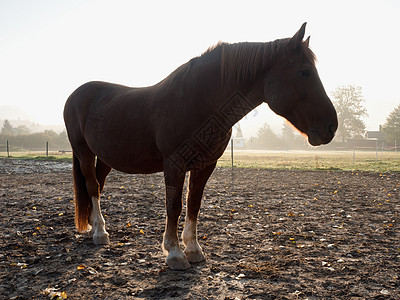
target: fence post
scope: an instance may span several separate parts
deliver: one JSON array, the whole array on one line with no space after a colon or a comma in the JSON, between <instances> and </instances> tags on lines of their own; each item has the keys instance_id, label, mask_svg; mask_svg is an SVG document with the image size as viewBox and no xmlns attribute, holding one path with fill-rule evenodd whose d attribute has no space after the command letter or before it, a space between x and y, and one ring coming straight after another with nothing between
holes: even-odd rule
<instances>
[{"instance_id":1,"label":"fence post","mask_svg":"<svg viewBox=\"0 0 400 300\"><path fill-rule=\"evenodd\" d=\"M46 155L48 158L48 140L46 143Z\"/></svg>"},{"instance_id":2,"label":"fence post","mask_svg":"<svg viewBox=\"0 0 400 300\"><path fill-rule=\"evenodd\" d=\"M7 152L7 157L10 157L9 148L9 142L8 139L6 144Z\"/></svg>"},{"instance_id":3,"label":"fence post","mask_svg":"<svg viewBox=\"0 0 400 300\"><path fill-rule=\"evenodd\" d=\"M233 139L231 139L231 164L232 170L234 166L233 157Z\"/></svg>"}]
</instances>

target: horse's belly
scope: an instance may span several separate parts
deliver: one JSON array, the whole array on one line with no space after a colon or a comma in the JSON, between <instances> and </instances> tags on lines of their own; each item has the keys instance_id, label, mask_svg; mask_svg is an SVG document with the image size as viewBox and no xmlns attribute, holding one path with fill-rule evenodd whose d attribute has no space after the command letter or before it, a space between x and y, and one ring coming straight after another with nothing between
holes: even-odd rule
<instances>
[{"instance_id":1,"label":"horse's belly","mask_svg":"<svg viewBox=\"0 0 400 300\"><path fill-rule=\"evenodd\" d=\"M147 174L159 172L163 170L163 161L162 156L155 145L154 141L148 137L147 139L140 135L140 136L131 135L130 137L126 136L119 136L116 134L106 134L104 135L95 135L100 137L92 141L88 141L88 143L93 152L98 158L111 167L119 171L132 174Z\"/></svg>"},{"instance_id":2,"label":"horse's belly","mask_svg":"<svg viewBox=\"0 0 400 300\"><path fill-rule=\"evenodd\" d=\"M121 152L109 153L104 153L101 150L97 156L105 163L111 167L117 170L125 173L134 174L147 174L159 172L163 171L163 160L157 155L151 156L147 153L140 154L136 152L132 155L127 156L122 154Z\"/></svg>"},{"instance_id":3,"label":"horse's belly","mask_svg":"<svg viewBox=\"0 0 400 300\"><path fill-rule=\"evenodd\" d=\"M113 168L121 172L132 174L148 174L155 173L163 171L163 162L161 161L147 161L149 162L145 162L133 164L126 163L122 165L115 165Z\"/></svg>"}]
</instances>

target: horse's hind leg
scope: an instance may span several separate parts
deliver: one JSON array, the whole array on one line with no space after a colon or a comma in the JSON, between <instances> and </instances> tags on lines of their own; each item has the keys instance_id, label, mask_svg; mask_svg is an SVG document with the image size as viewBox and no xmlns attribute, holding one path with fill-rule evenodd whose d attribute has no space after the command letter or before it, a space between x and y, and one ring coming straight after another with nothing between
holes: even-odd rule
<instances>
[{"instance_id":1,"label":"horse's hind leg","mask_svg":"<svg viewBox=\"0 0 400 300\"><path fill-rule=\"evenodd\" d=\"M202 250L198 242L197 237L197 219L201 204L201 199L203 195L203 191L207 181L215 168L216 164L213 164L204 169L200 171L190 171L189 182L186 211L185 225L184 230L182 234L182 240L186 247L184 252L189 262L200 262L205 260Z\"/></svg>"},{"instance_id":2,"label":"horse's hind leg","mask_svg":"<svg viewBox=\"0 0 400 300\"><path fill-rule=\"evenodd\" d=\"M86 185L89 196L90 195L92 203L92 209L91 213L89 217L89 222L92 227L90 233L93 237L93 242L98 245L110 243L109 239L109 235L105 229L105 222L103 217L101 213L100 202L100 196L101 188L96 176L95 159L94 154L87 152L83 157L85 158L83 159L78 156L80 162L80 166L82 173L86 180ZM102 183L104 186L105 177L102 179Z\"/></svg>"},{"instance_id":3,"label":"horse's hind leg","mask_svg":"<svg viewBox=\"0 0 400 300\"><path fill-rule=\"evenodd\" d=\"M96 168L96 177L99 184L99 192L102 193L107 175L109 174L112 168L111 167L107 165L97 157Z\"/></svg>"},{"instance_id":4,"label":"horse's hind leg","mask_svg":"<svg viewBox=\"0 0 400 300\"><path fill-rule=\"evenodd\" d=\"M104 188L105 180L107 176L112 169L98 158L97 157L96 167L95 172L96 170L96 177L98 185L99 194L96 198L92 196L92 206L93 208L89 218L89 222L92 228L89 234L92 236L95 244L110 244L109 238L109 234L105 231L105 222L103 217L101 213L100 202L100 195Z\"/></svg>"}]
</instances>

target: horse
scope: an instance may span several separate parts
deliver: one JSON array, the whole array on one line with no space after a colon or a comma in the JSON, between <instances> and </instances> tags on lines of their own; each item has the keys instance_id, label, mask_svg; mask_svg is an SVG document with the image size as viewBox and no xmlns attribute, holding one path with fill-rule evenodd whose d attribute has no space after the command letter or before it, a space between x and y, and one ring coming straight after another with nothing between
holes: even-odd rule
<instances>
[{"instance_id":1,"label":"horse","mask_svg":"<svg viewBox=\"0 0 400 300\"><path fill-rule=\"evenodd\" d=\"M185 270L191 267L191 263L203 262L205 258L197 238L197 221L204 189L207 181L230 140L233 125L261 103L266 102L275 113L283 117L308 138L309 145L316 146L329 143L334 137L338 124L336 111L325 91L315 65L316 58L309 46L309 37L304 41L306 23L291 37L268 42L219 43L179 67L163 80L153 86L138 88L103 82L89 82L76 89L67 99L64 109L64 119L73 154L73 168L75 223L79 232L89 232L95 244L110 244L100 206L100 198L107 176L112 169L131 174L147 174L164 171L165 191L166 223L162 245L168 267L172 269ZM189 173L185 223L182 238L185 249L179 247L178 223L182 208L182 196L185 177Z\"/></svg>"}]
</instances>

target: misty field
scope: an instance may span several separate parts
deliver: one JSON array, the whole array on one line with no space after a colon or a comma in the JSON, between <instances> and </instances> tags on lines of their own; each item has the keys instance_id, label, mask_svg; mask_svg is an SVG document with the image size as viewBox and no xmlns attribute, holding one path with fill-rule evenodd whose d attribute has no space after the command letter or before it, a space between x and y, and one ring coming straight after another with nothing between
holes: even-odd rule
<instances>
[{"instance_id":1,"label":"misty field","mask_svg":"<svg viewBox=\"0 0 400 300\"><path fill-rule=\"evenodd\" d=\"M237 168L275 169L294 170L333 170L382 172L389 171L400 171L400 152L378 151L322 151L318 150L300 151L293 150L289 151L253 150L234 150L233 157L233 166ZM48 157L45 152L30 152L17 152L11 153L11 158L22 159L49 160L71 161L71 153L50 152ZM232 158L231 151L227 150L219 160L218 167L232 167ZM0 152L0 158L7 158L7 152Z\"/></svg>"},{"instance_id":2,"label":"misty field","mask_svg":"<svg viewBox=\"0 0 400 300\"><path fill-rule=\"evenodd\" d=\"M355 170L360 171L383 172L388 171L400 171L400 153L396 152L354 151L317 151L313 150L307 151L268 151L234 150L233 157L233 167L248 168L288 169L291 170L340 170L351 171ZM226 151L223 156L219 159L218 166L225 167L230 167L232 163L231 151Z\"/></svg>"}]
</instances>

